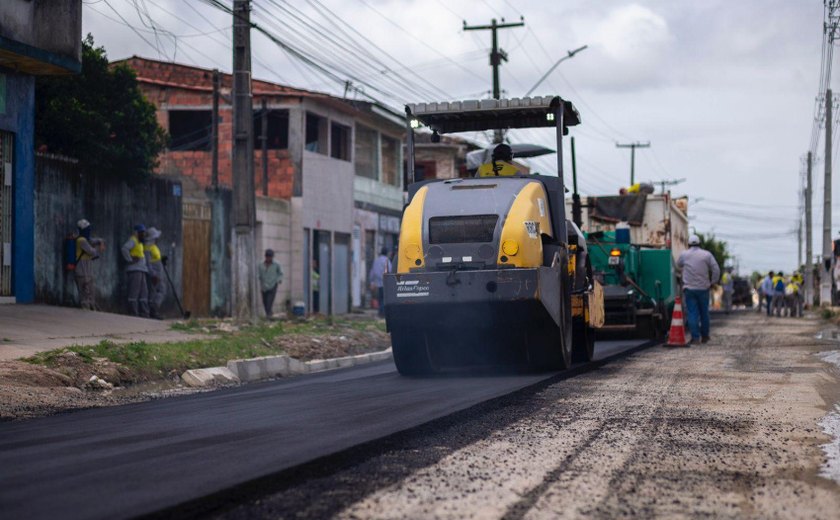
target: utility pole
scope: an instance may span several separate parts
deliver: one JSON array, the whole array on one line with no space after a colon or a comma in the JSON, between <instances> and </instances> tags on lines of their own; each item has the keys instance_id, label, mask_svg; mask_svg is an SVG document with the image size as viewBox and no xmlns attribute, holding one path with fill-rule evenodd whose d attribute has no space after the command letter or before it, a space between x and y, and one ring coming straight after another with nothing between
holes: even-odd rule
<instances>
[{"instance_id":1,"label":"utility pole","mask_svg":"<svg viewBox=\"0 0 840 520\"><path fill-rule=\"evenodd\" d=\"M666 191L665 189L667 185L668 187L677 185L682 183L686 181L686 178L679 178L681 179L676 179L662 180L651 183L654 184L659 184L661 188L661 192L663 195Z\"/></svg>"},{"instance_id":2,"label":"utility pole","mask_svg":"<svg viewBox=\"0 0 840 520\"><path fill-rule=\"evenodd\" d=\"M650 142L644 143L638 142L633 143L623 144L616 143L616 148L631 148L631 159L630 182L631 187L635 182L635 173L634 169L635 161L635 148L650 148Z\"/></svg>"},{"instance_id":3,"label":"utility pole","mask_svg":"<svg viewBox=\"0 0 840 520\"><path fill-rule=\"evenodd\" d=\"M234 0L233 9L233 118L234 122L232 163L233 167L233 207L234 231L232 272L233 276L233 300L234 316L241 320L257 321L256 279L254 275L255 265L255 202L253 118L251 79L250 26L250 0Z\"/></svg>"},{"instance_id":4,"label":"utility pole","mask_svg":"<svg viewBox=\"0 0 840 520\"><path fill-rule=\"evenodd\" d=\"M268 156L267 158L268 148L267 144L268 138L268 116L267 101L264 97L261 102L261 133L260 137L261 143L262 167L262 195L267 197L269 193L268 178Z\"/></svg>"},{"instance_id":5,"label":"utility pole","mask_svg":"<svg viewBox=\"0 0 840 520\"><path fill-rule=\"evenodd\" d=\"M812 154L809 150L807 154L806 173L805 204L805 268L804 279L805 289L804 294L806 305L810 308L813 304L814 299L813 282L813 262L812 239Z\"/></svg>"},{"instance_id":6,"label":"utility pole","mask_svg":"<svg viewBox=\"0 0 840 520\"><path fill-rule=\"evenodd\" d=\"M524 26L524 18L520 17L520 22L514 23L504 23L503 17L500 25L494 17L490 25L474 26L468 26L466 21L463 21L463 31L480 30L491 30L491 44L490 63L492 68L493 96L494 99L500 99L500 91L499 68L503 61L508 61L507 53L502 49L498 48L498 44L497 31L500 29ZM494 143L501 143L504 137L502 129L496 129Z\"/></svg>"},{"instance_id":7,"label":"utility pole","mask_svg":"<svg viewBox=\"0 0 840 520\"><path fill-rule=\"evenodd\" d=\"M219 149L218 142L220 88L220 74L218 69L213 69L212 85L213 89L212 104L211 135L211 148L212 152L211 175L211 181L213 189L218 188L218 165Z\"/></svg>"},{"instance_id":8,"label":"utility pole","mask_svg":"<svg viewBox=\"0 0 840 520\"><path fill-rule=\"evenodd\" d=\"M832 142L832 118L833 98L831 88L826 90L825 123L825 152L824 161L825 165L823 223L823 262L820 280L820 304L830 306L832 302L832 276L831 269L832 251L831 228L831 194Z\"/></svg>"}]
</instances>

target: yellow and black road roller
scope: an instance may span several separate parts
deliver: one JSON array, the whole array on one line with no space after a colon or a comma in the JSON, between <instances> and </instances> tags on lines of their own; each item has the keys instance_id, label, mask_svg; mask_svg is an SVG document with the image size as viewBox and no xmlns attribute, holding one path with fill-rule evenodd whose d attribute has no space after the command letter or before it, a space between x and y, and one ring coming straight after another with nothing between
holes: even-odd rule
<instances>
[{"instance_id":1,"label":"yellow and black road roller","mask_svg":"<svg viewBox=\"0 0 840 520\"><path fill-rule=\"evenodd\" d=\"M410 177L414 179L414 130L423 126L432 131L433 142L442 133L551 126L557 131L558 176L524 174L517 168L499 168L496 162L509 161L512 157L496 158L480 177L416 181L408 187L409 200L404 210L394 273L386 275L384 284L386 324L391 335L395 364L402 375L419 375L455 368L486 366L523 367L532 370L557 370L569 367L573 361L588 361L593 357L594 329L603 323L603 296L592 276L585 240L579 229L566 218L562 166L562 137L568 126L578 125L581 119L572 104L557 97L530 98L415 104L406 105L408 137L407 163Z\"/></svg>"}]
</instances>

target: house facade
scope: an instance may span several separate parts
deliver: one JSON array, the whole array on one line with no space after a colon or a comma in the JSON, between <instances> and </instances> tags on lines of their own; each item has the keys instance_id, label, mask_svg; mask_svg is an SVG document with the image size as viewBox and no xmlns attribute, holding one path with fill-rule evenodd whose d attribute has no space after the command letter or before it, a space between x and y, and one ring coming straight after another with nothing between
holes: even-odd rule
<instances>
[{"instance_id":1,"label":"house facade","mask_svg":"<svg viewBox=\"0 0 840 520\"><path fill-rule=\"evenodd\" d=\"M0 107L0 303L32 303L35 295L35 255L34 202L35 180L34 129L35 76L74 74L81 71L81 26L82 0L68 0L61 2L45 0L4 0L0 5Z\"/></svg>"},{"instance_id":2,"label":"house facade","mask_svg":"<svg viewBox=\"0 0 840 520\"><path fill-rule=\"evenodd\" d=\"M275 303L277 312L300 306L310 313L341 314L370 302L366 295L368 267L379 245L395 246L403 200L403 126L398 116L378 105L339 98L329 95L256 80L252 84L254 113L256 210L258 259L264 249L271 248L286 275ZM230 314L230 192L232 177L232 136L231 75L200 68L134 57L121 61L135 70L145 96L157 107L158 122L170 135L170 145L159 159L158 174L181 177L184 188L184 301L199 314ZM213 119L214 77L218 85L218 144L214 146Z\"/></svg>"}]
</instances>

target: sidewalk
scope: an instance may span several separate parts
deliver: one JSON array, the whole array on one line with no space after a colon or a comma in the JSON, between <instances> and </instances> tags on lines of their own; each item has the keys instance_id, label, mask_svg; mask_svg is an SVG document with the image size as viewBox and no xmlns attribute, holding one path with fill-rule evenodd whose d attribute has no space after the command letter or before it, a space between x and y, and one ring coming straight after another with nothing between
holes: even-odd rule
<instances>
[{"instance_id":1,"label":"sidewalk","mask_svg":"<svg viewBox=\"0 0 840 520\"><path fill-rule=\"evenodd\" d=\"M170 330L171 321L153 320L109 313L86 311L74 308L43 305L0 305L0 361L29 356L39 352L72 345L91 345L106 340L122 343L135 341L162 342L185 340L203 336Z\"/></svg>"}]
</instances>

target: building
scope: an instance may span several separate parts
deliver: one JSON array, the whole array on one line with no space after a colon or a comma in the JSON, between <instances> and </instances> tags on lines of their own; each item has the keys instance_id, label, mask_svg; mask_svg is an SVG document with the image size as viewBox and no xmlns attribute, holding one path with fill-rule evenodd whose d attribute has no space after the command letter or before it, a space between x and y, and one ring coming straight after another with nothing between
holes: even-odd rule
<instances>
[{"instance_id":1,"label":"building","mask_svg":"<svg viewBox=\"0 0 840 520\"><path fill-rule=\"evenodd\" d=\"M341 314L366 302L367 267L379 245L395 246L403 200L403 123L400 116L380 106L254 79L255 184L257 191L257 248L273 248L286 276L275 303L279 310L301 304L310 312ZM158 174L181 176L184 188L184 298L187 306L200 314L230 314L229 192L232 176L232 137L231 76L206 69L137 57L121 61L136 70L141 89L157 109L158 122L171 136L170 148L161 156ZM213 114L214 76L218 78L219 91L217 173L213 173Z\"/></svg>"},{"instance_id":2,"label":"building","mask_svg":"<svg viewBox=\"0 0 840 520\"><path fill-rule=\"evenodd\" d=\"M0 114L0 302L31 303L34 299L34 188L35 184L34 121L35 77L41 75L75 74L81 71L81 34L82 0L65 0L61 2L46 0L4 0L0 5Z\"/></svg>"}]
</instances>

